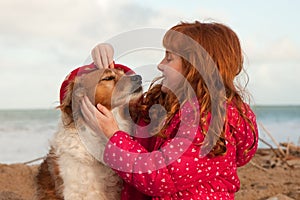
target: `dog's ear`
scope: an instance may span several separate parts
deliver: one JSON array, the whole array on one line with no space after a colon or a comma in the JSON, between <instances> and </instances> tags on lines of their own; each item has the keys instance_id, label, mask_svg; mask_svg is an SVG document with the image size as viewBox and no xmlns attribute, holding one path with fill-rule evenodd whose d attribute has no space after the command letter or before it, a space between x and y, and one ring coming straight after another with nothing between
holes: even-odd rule
<instances>
[{"instance_id":1,"label":"dog's ear","mask_svg":"<svg viewBox=\"0 0 300 200\"><path fill-rule=\"evenodd\" d=\"M72 108L72 98L75 82L75 80L73 80L69 82L66 88L65 96L64 97L61 104L58 107L57 105L57 109L60 109L68 118L69 119L67 123L69 124L74 121L73 117Z\"/></svg>"}]
</instances>

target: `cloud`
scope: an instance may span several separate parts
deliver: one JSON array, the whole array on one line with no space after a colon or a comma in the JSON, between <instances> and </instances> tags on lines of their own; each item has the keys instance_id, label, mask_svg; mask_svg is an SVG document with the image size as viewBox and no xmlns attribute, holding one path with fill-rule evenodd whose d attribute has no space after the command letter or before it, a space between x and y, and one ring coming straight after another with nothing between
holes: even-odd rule
<instances>
[{"instance_id":1,"label":"cloud","mask_svg":"<svg viewBox=\"0 0 300 200\"><path fill-rule=\"evenodd\" d=\"M176 2L174 6L166 5L161 6L158 2L148 4L144 2L131 0L92 0L88 1L82 0L1 0L0 5L0 24L1 28L0 37L0 67L2 71L0 75L0 89L3 94L0 100L0 108L11 108L28 107L32 108L47 107L52 107L58 98L58 92L62 79L74 68L90 61L86 61L93 46L100 42L105 41L119 34L139 28L156 28L167 29L181 21L191 21L204 19L208 21L213 20L230 24L235 17L233 12L229 12L225 9L208 9L201 5L176 7ZM243 40L251 69L257 69L253 74L259 84L265 84L260 79L265 80L268 74L276 75L272 70L272 63L289 61L294 62L299 60L299 45L290 36L275 38L271 39L252 36ZM138 54L137 52L121 60L133 65L149 64L153 66L160 61L161 52ZM265 73L262 69L258 64L265 64ZM18 101L20 95L23 101ZM283 74L280 70L275 73ZM135 55L140 58L134 60ZM272 86L266 86L269 90ZM295 79L290 78L287 82Z\"/></svg>"},{"instance_id":2,"label":"cloud","mask_svg":"<svg viewBox=\"0 0 300 200\"><path fill-rule=\"evenodd\" d=\"M287 36L285 37L276 38L272 40L267 40L263 38L258 38L258 37L247 39L245 41L245 51L249 61L252 63L291 63L300 62L300 47L298 43L292 38Z\"/></svg>"},{"instance_id":3,"label":"cloud","mask_svg":"<svg viewBox=\"0 0 300 200\"><path fill-rule=\"evenodd\" d=\"M110 37L112 34L116 34L125 30L146 24L154 13L149 9L139 6L128 1L97 1L93 0L89 1L79 0L50 0L46 1L32 0L14 0L12 1L6 0L0 2L1 11L0 14L0 24L2 28L1 36L9 40L14 40L17 45L20 45L24 42L32 43L53 42L56 44L63 41L64 46L71 48L78 48L87 43L103 40Z\"/></svg>"},{"instance_id":4,"label":"cloud","mask_svg":"<svg viewBox=\"0 0 300 200\"><path fill-rule=\"evenodd\" d=\"M256 37L244 40L245 42L246 62L245 64L250 78L249 89L255 100L255 103L262 104L284 104L297 105L300 101L300 95L296 92L300 87L300 83L298 75L300 71L298 64L300 61L300 48L295 38L289 36L281 37L277 37L268 40L268 39L261 37Z\"/></svg>"},{"instance_id":5,"label":"cloud","mask_svg":"<svg viewBox=\"0 0 300 200\"><path fill-rule=\"evenodd\" d=\"M255 98L255 103L264 104L288 104L295 105L300 103L300 97L297 91L299 90L300 86L298 75L300 73L300 69L297 63L285 64L279 63L262 63L260 64L252 65L248 68L247 72L250 78L249 83L249 88L250 92Z\"/></svg>"},{"instance_id":6,"label":"cloud","mask_svg":"<svg viewBox=\"0 0 300 200\"><path fill-rule=\"evenodd\" d=\"M79 0L50 0L46 1L32 0L28 0L24 1L20 0L5 0L0 2L0 24L1 28L0 37L0 66L3 71L0 76L0 88L2 92L2 96L0 103L0 108L10 108L29 107L33 108L46 107L52 107L57 100L60 84L64 77L75 67L84 63L89 55L91 48L96 44L104 41L122 32L140 27L144 27L151 23L153 16L161 15L154 10L129 1L120 0L111 2L103 0L99 1L93 0L89 1ZM18 99L22 95L22 102Z\"/></svg>"}]
</instances>

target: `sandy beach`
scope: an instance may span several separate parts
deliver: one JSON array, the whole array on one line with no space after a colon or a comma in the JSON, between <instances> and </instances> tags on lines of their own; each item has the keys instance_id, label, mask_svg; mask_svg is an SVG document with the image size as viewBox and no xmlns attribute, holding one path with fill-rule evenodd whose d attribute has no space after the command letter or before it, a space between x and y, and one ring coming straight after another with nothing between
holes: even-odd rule
<instances>
[{"instance_id":1,"label":"sandy beach","mask_svg":"<svg viewBox=\"0 0 300 200\"><path fill-rule=\"evenodd\" d=\"M292 199L296 200L300 199L300 154L298 150L297 151L289 150L288 155L286 151L284 151L285 155L284 159L278 150L264 149L259 149L250 163L245 166L241 167L238 171L241 182L241 189L236 195L236 200L292 200ZM20 164L0 164L0 200L32 200L34 195L35 187L34 178L38 168L38 165Z\"/></svg>"}]
</instances>

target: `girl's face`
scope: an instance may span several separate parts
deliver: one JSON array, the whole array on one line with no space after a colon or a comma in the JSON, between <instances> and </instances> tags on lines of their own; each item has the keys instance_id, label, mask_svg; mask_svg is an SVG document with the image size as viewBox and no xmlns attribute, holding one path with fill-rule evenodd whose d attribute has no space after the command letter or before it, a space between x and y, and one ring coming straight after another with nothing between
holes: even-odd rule
<instances>
[{"instance_id":1,"label":"girl's face","mask_svg":"<svg viewBox=\"0 0 300 200\"><path fill-rule=\"evenodd\" d=\"M163 77L162 84L162 88L160 89L164 92L166 92L168 88L169 89L173 91L178 87L181 82L182 78L183 80L183 74L182 76L183 70L182 61L181 57L166 50L164 59L162 60L158 66L158 71L159 69L162 73Z\"/></svg>"}]
</instances>

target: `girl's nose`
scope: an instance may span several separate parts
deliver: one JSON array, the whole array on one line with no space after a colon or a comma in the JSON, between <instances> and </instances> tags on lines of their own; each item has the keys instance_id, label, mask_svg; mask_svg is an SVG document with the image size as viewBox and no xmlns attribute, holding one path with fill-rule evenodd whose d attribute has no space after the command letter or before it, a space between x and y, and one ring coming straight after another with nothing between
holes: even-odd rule
<instances>
[{"instance_id":1,"label":"girl's nose","mask_svg":"<svg viewBox=\"0 0 300 200\"><path fill-rule=\"evenodd\" d=\"M162 62L160 62L157 67L157 68L159 71L163 71L164 67L164 63L163 65Z\"/></svg>"}]
</instances>

